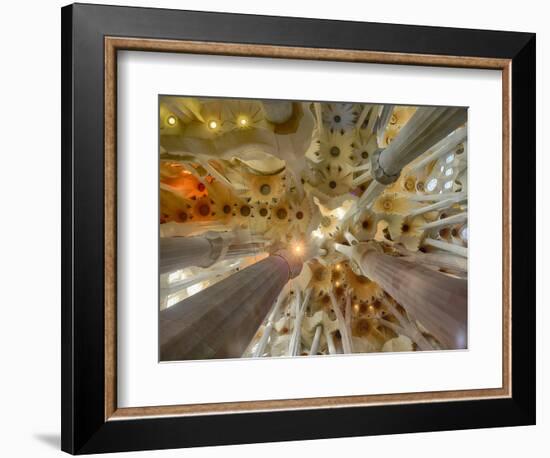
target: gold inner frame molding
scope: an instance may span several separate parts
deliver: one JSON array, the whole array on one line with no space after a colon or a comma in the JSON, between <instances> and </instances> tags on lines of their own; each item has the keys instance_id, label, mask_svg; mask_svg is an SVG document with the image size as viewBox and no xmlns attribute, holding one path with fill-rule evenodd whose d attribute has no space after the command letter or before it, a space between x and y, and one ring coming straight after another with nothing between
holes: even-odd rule
<instances>
[{"instance_id":1,"label":"gold inner frame molding","mask_svg":"<svg viewBox=\"0 0 550 458\"><path fill-rule=\"evenodd\" d=\"M412 54L349 50L187 41L113 37L105 37L104 86L105 177L104 202L105 232L104 236L105 254L105 357L104 404L105 420L133 419L155 416L181 416L238 413L265 411L331 408L391 404L471 400L511 397L511 191L511 60L507 59ZM121 408L117 405L117 368L116 257L117 230L116 219L117 198L116 189L116 160L117 54L119 50L276 58L428 66L501 70L502 74L502 182L503 274L502 306L503 316L502 341L502 376L503 384L501 388L387 394L237 402Z\"/></svg>"}]
</instances>

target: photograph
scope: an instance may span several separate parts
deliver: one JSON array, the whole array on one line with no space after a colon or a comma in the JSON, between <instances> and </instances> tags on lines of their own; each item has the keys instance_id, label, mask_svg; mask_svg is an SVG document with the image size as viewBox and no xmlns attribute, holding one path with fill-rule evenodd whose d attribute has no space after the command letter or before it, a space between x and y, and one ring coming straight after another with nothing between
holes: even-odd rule
<instances>
[{"instance_id":1,"label":"photograph","mask_svg":"<svg viewBox=\"0 0 550 458\"><path fill-rule=\"evenodd\" d=\"M230 98L159 94L159 361L348 355L362 353L468 350L468 107L402 105L347 101L315 101Z\"/></svg>"},{"instance_id":2,"label":"photograph","mask_svg":"<svg viewBox=\"0 0 550 458\"><path fill-rule=\"evenodd\" d=\"M2 395L3 431L0 455L9 458L55 458L80 455L131 458L341 458L348 456L423 458L540 457L550 448L550 340L543 330L550 328L550 244L545 236L550 224L550 187L544 180L550 161L544 133L550 119L549 64L550 18L540 1L490 3L471 0L447 6L434 0L381 2L211 1L90 0L83 3L32 0L3 3L1 33L3 46L1 159L2 229Z\"/></svg>"}]
</instances>

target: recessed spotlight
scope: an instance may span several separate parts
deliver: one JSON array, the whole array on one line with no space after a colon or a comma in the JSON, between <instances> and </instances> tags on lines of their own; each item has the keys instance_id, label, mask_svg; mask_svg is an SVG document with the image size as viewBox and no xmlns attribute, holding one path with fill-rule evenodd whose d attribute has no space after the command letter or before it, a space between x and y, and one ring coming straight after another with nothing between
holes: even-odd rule
<instances>
[{"instance_id":1,"label":"recessed spotlight","mask_svg":"<svg viewBox=\"0 0 550 458\"><path fill-rule=\"evenodd\" d=\"M249 118L243 115L238 117L237 122L240 128L241 127L247 127L249 124Z\"/></svg>"}]
</instances>

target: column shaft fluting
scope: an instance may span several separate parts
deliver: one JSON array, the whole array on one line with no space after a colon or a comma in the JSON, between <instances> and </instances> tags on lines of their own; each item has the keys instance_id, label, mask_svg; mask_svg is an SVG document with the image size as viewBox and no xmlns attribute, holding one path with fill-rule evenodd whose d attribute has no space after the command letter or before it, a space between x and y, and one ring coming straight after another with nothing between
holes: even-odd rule
<instances>
[{"instance_id":1,"label":"column shaft fluting","mask_svg":"<svg viewBox=\"0 0 550 458\"><path fill-rule=\"evenodd\" d=\"M291 276L291 268L283 257L274 255L244 269L167 309L160 312L159 335L161 360L176 360L226 358L238 358L242 355L271 308L278 295Z\"/></svg>"},{"instance_id":2,"label":"column shaft fluting","mask_svg":"<svg viewBox=\"0 0 550 458\"><path fill-rule=\"evenodd\" d=\"M388 176L399 174L402 168L452 132L466 122L467 112L465 108L427 107L420 107L410 120L403 128L389 146L380 154L379 163L384 172Z\"/></svg>"},{"instance_id":3,"label":"column shaft fluting","mask_svg":"<svg viewBox=\"0 0 550 458\"><path fill-rule=\"evenodd\" d=\"M159 270L160 274L171 272L193 266L196 267L208 267L220 260L227 259L233 259L256 254L264 250L264 245L261 243L232 243L221 238L210 238L197 236L195 237L168 237L160 239L160 247Z\"/></svg>"},{"instance_id":4,"label":"column shaft fluting","mask_svg":"<svg viewBox=\"0 0 550 458\"><path fill-rule=\"evenodd\" d=\"M200 237L170 237L170 238L160 238L159 273L161 274L171 272L191 266L202 267L209 267L213 262L212 256L213 246L211 241L206 238Z\"/></svg>"},{"instance_id":5,"label":"column shaft fluting","mask_svg":"<svg viewBox=\"0 0 550 458\"><path fill-rule=\"evenodd\" d=\"M467 347L467 280L455 278L427 268L419 264L405 261L370 249L361 258L360 266L364 274L377 283L440 341L446 349L462 349Z\"/></svg>"}]
</instances>

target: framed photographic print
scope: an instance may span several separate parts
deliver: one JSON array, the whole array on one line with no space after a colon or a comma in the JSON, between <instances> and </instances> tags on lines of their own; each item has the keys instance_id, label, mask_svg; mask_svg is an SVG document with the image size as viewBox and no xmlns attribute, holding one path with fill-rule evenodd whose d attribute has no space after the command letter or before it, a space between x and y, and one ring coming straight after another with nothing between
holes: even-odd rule
<instances>
[{"instance_id":1,"label":"framed photographic print","mask_svg":"<svg viewBox=\"0 0 550 458\"><path fill-rule=\"evenodd\" d=\"M75 454L535 424L535 35L522 33L76 4L62 8L62 175L63 179L62 430L62 450Z\"/></svg>"}]
</instances>

